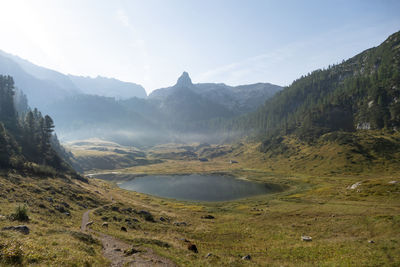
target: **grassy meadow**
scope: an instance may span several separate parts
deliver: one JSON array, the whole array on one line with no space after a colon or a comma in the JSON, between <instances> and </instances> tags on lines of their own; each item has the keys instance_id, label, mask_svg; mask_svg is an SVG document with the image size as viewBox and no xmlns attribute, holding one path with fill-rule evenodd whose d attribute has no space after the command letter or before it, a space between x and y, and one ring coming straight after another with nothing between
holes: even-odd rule
<instances>
[{"instance_id":1,"label":"grassy meadow","mask_svg":"<svg viewBox=\"0 0 400 267\"><path fill-rule=\"evenodd\" d=\"M273 156L273 151L261 154L256 143L241 143L230 146L210 146L205 149L196 144L191 146L173 145L163 146L147 151L143 158L154 163L145 165L105 170L94 165L86 173L114 173L139 175L162 174L217 173L234 175L239 178L282 185L286 191L227 202L192 202L161 198L120 189L114 182L92 178L86 183L60 178L28 178L10 173L1 175L1 185L0 227L25 223L32 230L28 236L12 231L0 231L1 263L7 265L18 263L35 266L104 266L109 263L102 255L102 246L94 237L79 232L82 215L85 211L97 207L101 207L89 215L94 222L91 229L119 238L138 250L149 247L159 254L174 261L178 266L400 266L400 183L392 182L400 180L396 173L397 165L393 163L380 174L362 166L368 163L350 164L348 170L342 166L348 165L339 152L348 153L352 147L329 148L321 142L321 146L309 146L288 138L283 141L284 146L299 148L289 153ZM30 218L29 222L11 222L10 217L18 205L26 205ZM207 157L208 161L201 162L186 151L194 151L200 157ZM188 243L197 245L198 254L187 249ZM85 157L94 152L96 157L105 151L98 151L80 152ZM311 242L305 242L300 239L304 235L313 237ZM362 182L354 190L348 187L358 182ZM206 215L212 215L215 219L205 219ZM114 202L111 206L101 206L110 203L112 198ZM241 259L250 254L251 260ZM108 153L121 153L112 149ZM382 159L377 156L374 164ZM108 227L102 226L106 222Z\"/></svg>"}]
</instances>

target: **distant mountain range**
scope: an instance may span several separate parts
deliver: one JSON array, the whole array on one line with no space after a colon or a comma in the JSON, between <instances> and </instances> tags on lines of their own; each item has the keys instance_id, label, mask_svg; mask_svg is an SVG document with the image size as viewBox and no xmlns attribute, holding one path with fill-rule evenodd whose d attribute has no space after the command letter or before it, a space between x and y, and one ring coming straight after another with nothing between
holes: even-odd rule
<instances>
[{"instance_id":1,"label":"distant mountain range","mask_svg":"<svg viewBox=\"0 0 400 267\"><path fill-rule=\"evenodd\" d=\"M140 85L134 83L124 82L118 80L101 77L92 78L69 75L65 75L59 72L53 70L38 66L18 57L4 52L0 50L0 74L6 75L10 75L14 78L16 86L27 95L30 105L41 109L55 101L68 97L81 94L88 94L111 97L119 99L127 99L133 97L146 98L146 93L144 88Z\"/></svg>"},{"instance_id":2,"label":"distant mountain range","mask_svg":"<svg viewBox=\"0 0 400 267\"><path fill-rule=\"evenodd\" d=\"M280 86L267 83L260 83L233 87L224 84L206 83L193 84L188 73L184 72L175 85L170 87L157 89L147 97L144 88L140 85L102 77L93 78L67 75L45 68L38 66L18 57L0 51L0 74L10 75L14 78L18 95L25 94L31 107L37 107L55 120L59 137L69 139L75 139L93 137L99 137L129 144L140 145L176 141L194 141L199 138L204 141L210 141L219 134L213 132L216 125L222 120L231 119L255 110L269 98L282 89ZM15 102L24 102L20 96Z\"/></svg>"},{"instance_id":3,"label":"distant mountain range","mask_svg":"<svg viewBox=\"0 0 400 267\"><path fill-rule=\"evenodd\" d=\"M345 132L349 133L361 130L385 130L398 131L400 126L400 33L398 31L377 47L369 49L339 64L315 71L294 81L290 86L284 88L266 83L237 86L229 86L224 84L206 83L193 84L187 71L181 75L174 86L158 89L145 98L144 88L134 91L137 85L99 77L95 79L64 75L54 71L36 66L26 61L4 53L0 53L0 74L9 74L13 76L17 85L27 96L31 106L42 105L41 110L54 118L59 136L69 139L97 137L134 145L174 142L213 142L232 137L252 136L264 141L262 150L267 151L275 141L282 142L281 136L293 135L308 142L330 133Z\"/></svg>"},{"instance_id":4,"label":"distant mountain range","mask_svg":"<svg viewBox=\"0 0 400 267\"><path fill-rule=\"evenodd\" d=\"M118 99L100 96L88 95L77 95L66 97L47 106L44 110L54 118L58 126L59 136L69 139L87 138L94 136L136 146L175 141L193 142L198 140L209 142L222 139L214 130L216 125L222 120L227 120L257 109L262 103L282 88L278 86L269 84L258 84L233 87L222 84L193 84L188 74L184 72L175 85L171 87L156 90L145 99L135 97L128 99Z\"/></svg>"},{"instance_id":5,"label":"distant mountain range","mask_svg":"<svg viewBox=\"0 0 400 267\"><path fill-rule=\"evenodd\" d=\"M185 92L181 90L184 89L191 92L192 96L210 103L219 104L221 109L225 109L227 113L238 114L242 114L248 112L253 111L265 102L265 100L273 96L276 92L280 91L282 87L268 83L258 83L254 84L237 86L233 87L222 83L203 83L193 84L187 72L185 71L174 86L160 89L154 91L149 95L149 99L159 100L163 106L165 106L165 102L172 98L176 99L176 94L181 94Z\"/></svg>"}]
</instances>

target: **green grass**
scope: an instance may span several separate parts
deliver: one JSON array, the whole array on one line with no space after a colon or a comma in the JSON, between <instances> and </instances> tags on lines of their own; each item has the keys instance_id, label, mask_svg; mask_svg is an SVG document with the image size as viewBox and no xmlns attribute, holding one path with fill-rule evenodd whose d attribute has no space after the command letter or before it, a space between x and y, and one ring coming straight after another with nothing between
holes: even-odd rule
<instances>
[{"instance_id":1,"label":"green grass","mask_svg":"<svg viewBox=\"0 0 400 267\"><path fill-rule=\"evenodd\" d=\"M316 265L321 266L342 265L375 266L379 265L394 266L400 264L400 232L400 199L398 198L399 186L388 184L390 178L367 180L359 187L360 191L346 189L349 184L359 181L359 177L332 178L316 177L291 177L293 187L286 192L256 197L237 201L216 203L200 203L182 202L152 197L111 187L110 191L122 206L150 210L156 219L163 215L170 219L169 223L160 222L150 223L135 214L131 215L109 210L96 215L94 228L118 237L138 246L150 246L160 253L185 266L262 266L266 265L281 266L303 266ZM120 217L120 221L111 221L108 230L101 229L101 217L106 215ZM124 219L133 217L139 220L134 229L128 227L128 233L119 231L121 226L127 226ZM193 254L187 250L182 238L187 239L196 244L200 254ZM170 244L168 248L144 242L140 244L132 240L156 240ZM300 235L311 235L313 242L301 242ZM250 262L244 262L240 257L249 254L253 257ZM200 218L208 213L216 217L213 221ZM188 226L176 226L172 223L186 221ZM203 257L209 252L216 256L209 258ZM262 173L257 173L258 179L262 178ZM372 239L376 243L367 243ZM96 181L101 185L105 182Z\"/></svg>"},{"instance_id":2,"label":"green grass","mask_svg":"<svg viewBox=\"0 0 400 267\"><path fill-rule=\"evenodd\" d=\"M33 264L41 266L80 266L84 263L94 266L103 266L108 262L101 254L101 245L92 237L78 232L83 211L108 203L112 196L116 203L109 207L99 209L89 216L94 222L93 229L116 237L129 243L137 250L148 247L182 266L375 266L400 266L400 183L388 183L394 180L398 181L396 157L383 164L385 155L376 156L373 162L359 162L348 170L346 154L351 148L321 142L319 146L311 146L289 137L283 142L298 149L292 149L287 153L271 156L273 150L265 154L258 151L259 144L252 143L233 145L231 151L206 162L181 158L144 166L139 166L108 171L138 174L227 173L250 180L274 183L286 188L283 192L227 202L187 202L155 197L117 188L115 184L91 178L89 184L63 179L42 179L11 174L0 176L0 214L7 216L0 220L0 228L16 224L7 218L18 206L26 205L30 221L25 223L32 229L29 235L8 231L0 231L0 251L14 251L16 255L3 253L2 264L10 264L10 260L21 261L22 265ZM156 151L174 151L179 145L169 145L153 149ZM196 244L199 254L188 251L186 239ZM140 209L151 213L155 222L150 221L140 214ZM313 242L301 242L301 235L312 236ZM357 182L362 182L354 191L347 187ZM248 254L252 255L251 261L245 261L240 258ZM176 226L174 222L186 222L187 226ZM202 219L207 214L213 215L215 219ZM375 137L361 138L362 143L368 140ZM71 216L65 215L60 207L64 208ZM108 229L102 226L104 221L108 221ZM121 231L121 227L127 227L127 232ZM164 217L167 221L161 222L160 217ZM231 159L239 162L230 164ZM206 258L208 252L214 255Z\"/></svg>"},{"instance_id":3,"label":"green grass","mask_svg":"<svg viewBox=\"0 0 400 267\"><path fill-rule=\"evenodd\" d=\"M91 207L95 207L104 203L100 197L83 188L84 184L64 178L45 178L25 177L12 173L0 175L0 214L4 216L0 221L0 228L24 224L30 228L30 233L26 235L15 231L0 231L0 265L7 264L15 264L19 263L23 266L31 265L44 266L81 266L85 264L95 266L104 265L107 261L101 254L101 245L96 242L90 242L90 238L79 233L81 218L84 211ZM15 215L28 214L29 220L17 221L13 220L20 218ZM69 216L64 212L69 212Z\"/></svg>"}]
</instances>

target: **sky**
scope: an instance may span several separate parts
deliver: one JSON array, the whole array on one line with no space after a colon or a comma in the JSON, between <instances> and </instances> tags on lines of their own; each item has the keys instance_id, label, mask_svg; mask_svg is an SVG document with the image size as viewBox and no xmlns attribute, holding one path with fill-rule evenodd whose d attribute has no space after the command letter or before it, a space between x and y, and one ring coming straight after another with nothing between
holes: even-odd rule
<instances>
[{"instance_id":1,"label":"sky","mask_svg":"<svg viewBox=\"0 0 400 267\"><path fill-rule=\"evenodd\" d=\"M221 82L232 85L266 82L284 86L289 85L296 79L316 69L340 62L382 42L391 34L400 30L400 0L299 0L295 1L279 0L128 0L0 0L0 49L28 60L35 64L69 74L94 77L98 76L111 77L143 85L148 93L155 89L173 85L184 70L189 72L193 82Z\"/></svg>"}]
</instances>

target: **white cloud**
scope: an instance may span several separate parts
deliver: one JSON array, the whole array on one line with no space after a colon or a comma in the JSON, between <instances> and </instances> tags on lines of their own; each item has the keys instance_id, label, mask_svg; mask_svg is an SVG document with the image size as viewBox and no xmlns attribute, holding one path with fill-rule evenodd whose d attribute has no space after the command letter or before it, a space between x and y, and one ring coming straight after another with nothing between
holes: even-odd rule
<instances>
[{"instance_id":1,"label":"white cloud","mask_svg":"<svg viewBox=\"0 0 400 267\"><path fill-rule=\"evenodd\" d=\"M118 22L119 22L124 26L130 28L132 28L132 26L130 22L129 18L125 11L123 9L119 8L116 12L116 14L115 16Z\"/></svg>"}]
</instances>

